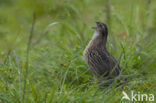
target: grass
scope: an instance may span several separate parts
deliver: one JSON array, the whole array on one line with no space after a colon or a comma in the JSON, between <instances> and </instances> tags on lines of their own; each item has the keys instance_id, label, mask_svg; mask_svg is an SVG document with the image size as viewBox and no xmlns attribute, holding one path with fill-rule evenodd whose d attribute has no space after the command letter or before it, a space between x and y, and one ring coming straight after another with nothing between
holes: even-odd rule
<instances>
[{"instance_id":1,"label":"grass","mask_svg":"<svg viewBox=\"0 0 156 103\"><path fill-rule=\"evenodd\" d=\"M76 103L119 103L117 102L126 103L132 103L126 100L121 101L123 89L126 93L130 94L131 90L142 93L152 94L156 95L154 91L156 91L156 79L155 77L156 73L155 69L156 65L155 61L156 59L156 44L155 42L156 38L155 34L156 20L156 9L154 0L131 0L127 1L123 0L83 0L76 1L64 0L59 1L57 0L36 0L35 2L30 0L14 0L14 2L10 0L1 0L0 3L0 75L0 103ZM93 79L93 76L84 61L82 54L94 31L90 28L95 25L94 21L101 21L106 23L109 28L109 32L107 48L118 61L122 70L122 77L128 77L128 81L123 85L117 87L115 82L108 87L101 90ZM36 16L34 23L33 16L34 12Z\"/></svg>"}]
</instances>

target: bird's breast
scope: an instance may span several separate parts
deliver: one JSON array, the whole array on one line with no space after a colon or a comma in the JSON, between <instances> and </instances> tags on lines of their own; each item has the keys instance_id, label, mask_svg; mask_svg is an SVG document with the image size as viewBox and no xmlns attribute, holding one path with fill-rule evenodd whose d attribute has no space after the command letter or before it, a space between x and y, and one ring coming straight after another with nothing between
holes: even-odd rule
<instances>
[{"instance_id":1,"label":"bird's breast","mask_svg":"<svg viewBox=\"0 0 156 103\"><path fill-rule=\"evenodd\" d=\"M88 57L89 53L93 50L95 45L93 40L91 40L86 47L83 53L84 58L86 62L87 64L88 62Z\"/></svg>"}]
</instances>

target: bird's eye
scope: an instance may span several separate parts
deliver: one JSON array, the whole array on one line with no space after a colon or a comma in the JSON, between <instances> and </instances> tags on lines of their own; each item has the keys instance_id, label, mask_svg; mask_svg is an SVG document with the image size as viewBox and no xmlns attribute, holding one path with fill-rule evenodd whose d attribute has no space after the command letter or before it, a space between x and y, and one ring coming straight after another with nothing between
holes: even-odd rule
<instances>
[{"instance_id":1,"label":"bird's eye","mask_svg":"<svg viewBox=\"0 0 156 103\"><path fill-rule=\"evenodd\" d=\"M103 24L101 24L104 29L105 27L105 25Z\"/></svg>"},{"instance_id":2,"label":"bird's eye","mask_svg":"<svg viewBox=\"0 0 156 103\"><path fill-rule=\"evenodd\" d=\"M105 30L105 26L102 24L101 23L101 28Z\"/></svg>"},{"instance_id":3,"label":"bird's eye","mask_svg":"<svg viewBox=\"0 0 156 103\"><path fill-rule=\"evenodd\" d=\"M103 24L98 25L102 28L104 28Z\"/></svg>"}]
</instances>

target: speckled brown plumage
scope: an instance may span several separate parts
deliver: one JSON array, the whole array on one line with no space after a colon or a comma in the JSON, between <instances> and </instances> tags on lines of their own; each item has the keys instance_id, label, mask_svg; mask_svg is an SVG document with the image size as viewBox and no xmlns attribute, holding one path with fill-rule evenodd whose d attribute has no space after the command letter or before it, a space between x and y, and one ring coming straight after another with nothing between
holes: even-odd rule
<instances>
[{"instance_id":1,"label":"speckled brown plumage","mask_svg":"<svg viewBox=\"0 0 156 103\"><path fill-rule=\"evenodd\" d=\"M97 23L97 27L93 28L95 29L95 32L92 38L86 48L83 54L86 62L88 66L93 73L96 78L101 78L102 76L102 78L106 77L110 79L112 79L119 75L120 71L120 68L118 64L117 63L117 62L113 56L107 51L106 46L108 32L107 27L104 23L99 22L95 22Z\"/></svg>"}]
</instances>

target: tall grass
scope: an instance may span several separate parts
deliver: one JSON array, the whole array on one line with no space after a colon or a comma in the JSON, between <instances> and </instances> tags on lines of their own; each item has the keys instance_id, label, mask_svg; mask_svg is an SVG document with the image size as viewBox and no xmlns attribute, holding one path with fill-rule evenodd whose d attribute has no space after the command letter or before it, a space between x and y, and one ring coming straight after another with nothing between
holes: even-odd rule
<instances>
[{"instance_id":1,"label":"tall grass","mask_svg":"<svg viewBox=\"0 0 156 103\"><path fill-rule=\"evenodd\" d=\"M154 12L156 9L154 0L132 0L128 1L122 0L93 0L76 0L78 1L62 0L59 1L55 0L36 0L35 2L30 0L14 0L14 2L2 0L0 3L0 75L0 103L76 103L116 103L120 102L125 103L129 103L129 101L121 101L123 90L129 94L131 90L142 93L155 94L156 86L155 77L156 73L155 69L156 65L155 61L156 59L156 45L155 41L156 13ZM94 31L90 28L96 25L93 21L98 21L105 22L109 28L109 32L107 48L118 61L122 70L121 77L128 78L126 84L125 82L121 85L117 87L116 81L108 87L100 89L97 83L94 81L93 76L83 59L82 52L89 41ZM36 13L36 19L32 20L32 14Z\"/></svg>"}]
</instances>

